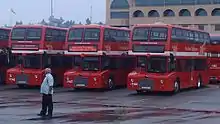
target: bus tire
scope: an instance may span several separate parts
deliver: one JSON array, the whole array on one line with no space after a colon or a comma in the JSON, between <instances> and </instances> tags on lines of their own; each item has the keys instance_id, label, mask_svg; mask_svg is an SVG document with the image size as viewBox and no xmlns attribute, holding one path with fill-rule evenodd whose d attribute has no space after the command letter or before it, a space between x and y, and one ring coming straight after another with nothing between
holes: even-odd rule
<instances>
[{"instance_id":1,"label":"bus tire","mask_svg":"<svg viewBox=\"0 0 220 124\"><path fill-rule=\"evenodd\" d=\"M108 81L108 89L110 90L114 89L114 82L113 78L109 78Z\"/></svg>"},{"instance_id":2,"label":"bus tire","mask_svg":"<svg viewBox=\"0 0 220 124\"><path fill-rule=\"evenodd\" d=\"M196 87L198 89L202 87L202 77L200 76L199 75Z\"/></svg>"},{"instance_id":3,"label":"bus tire","mask_svg":"<svg viewBox=\"0 0 220 124\"><path fill-rule=\"evenodd\" d=\"M173 93L176 94L180 92L180 81L176 80L174 83L174 89Z\"/></svg>"},{"instance_id":4,"label":"bus tire","mask_svg":"<svg viewBox=\"0 0 220 124\"><path fill-rule=\"evenodd\" d=\"M18 88L23 89L27 88L27 85L23 84L18 84L18 86L17 84Z\"/></svg>"},{"instance_id":5,"label":"bus tire","mask_svg":"<svg viewBox=\"0 0 220 124\"><path fill-rule=\"evenodd\" d=\"M141 90L136 90L137 94L142 94L144 92Z\"/></svg>"},{"instance_id":6,"label":"bus tire","mask_svg":"<svg viewBox=\"0 0 220 124\"><path fill-rule=\"evenodd\" d=\"M0 72L0 84L1 84L5 83L3 81L2 74Z\"/></svg>"}]
</instances>

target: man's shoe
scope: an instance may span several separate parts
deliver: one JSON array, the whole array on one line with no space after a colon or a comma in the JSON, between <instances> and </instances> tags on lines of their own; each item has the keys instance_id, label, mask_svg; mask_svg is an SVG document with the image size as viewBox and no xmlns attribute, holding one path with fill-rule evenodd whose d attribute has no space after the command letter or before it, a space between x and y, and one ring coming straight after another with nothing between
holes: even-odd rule
<instances>
[{"instance_id":1,"label":"man's shoe","mask_svg":"<svg viewBox=\"0 0 220 124\"><path fill-rule=\"evenodd\" d=\"M43 114L39 113L41 114L37 114L38 116L42 116L42 117L47 115Z\"/></svg>"},{"instance_id":2,"label":"man's shoe","mask_svg":"<svg viewBox=\"0 0 220 124\"><path fill-rule=\"evenodd\" d=\"M47 115L46 118L47 119L49 120L52 119L52 115Z\"/></svg>"}]
</instances>

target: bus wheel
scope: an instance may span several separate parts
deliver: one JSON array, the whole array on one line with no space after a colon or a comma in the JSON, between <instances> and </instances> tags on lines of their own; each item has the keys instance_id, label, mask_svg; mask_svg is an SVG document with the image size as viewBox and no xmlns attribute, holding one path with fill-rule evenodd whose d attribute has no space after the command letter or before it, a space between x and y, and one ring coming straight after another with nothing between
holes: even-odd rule
<instances>
[{"instance_id":1,"label":"bus wheel","mask_svg":"<svg viewBox=\"0 0 220 124\"><path fill-rule=\"evenodd\" d=\"M108 81L108 89L112 90L114 87L114 83L112 78L109 78Z\"/></svg>"},{"instance_id":2,"label":"bus wheel","mask_svg":"<svg viewBox=\"0 0 220 124\"><path fill-rule=\"evenodd\" d=\"M137 94L140 94L144 92L141 90L136 90Z\"/></svg>"},{"instance_id":3,"label":"bus wheel","mask_svg":"<svg viewBox=\"0 0 220 124\"><path fill-rule=\"evenodd\" d=\"M178 93L179 91L180 93L180 85L179 81L175 81L174 84L174 94Z\"/></svg>"},{"instance_id":4,"label":"bus wheel","mask_svg":"<svg viewBox=\"0 0 220 124\"><path fill-rule=\"evenodd\" d=\"M200 75L197 82L197 87L198 89L202 87L202 79Z\"/></svg>"},{"instance_id":5,"label":"bus wheel","mask_svg":"<svg viewBox=\"0 0 220 124\"><path fill-rule=\"evenodd\" d=\"M27 85L21 84L16 85L21 89L27 88Z\"/></svg>"},{"instance_id":6,"label":"bus wheel","mask_svg":"<svg viewBox=\"0 0 220 124\"><path fill-rule=\"evenodd\" d=\"M1 84L5 83L3 81L2 74L0 72L0 84Z\"/></svg>"}]
</instances>

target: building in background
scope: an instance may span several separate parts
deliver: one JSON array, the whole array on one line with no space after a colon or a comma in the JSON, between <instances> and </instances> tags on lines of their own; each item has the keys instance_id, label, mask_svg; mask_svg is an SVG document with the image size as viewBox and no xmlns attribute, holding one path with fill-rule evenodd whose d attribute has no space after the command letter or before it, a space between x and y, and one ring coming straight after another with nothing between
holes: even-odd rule
<instances>
[{"instance_id":1,"label":"building in background","mask_svg":"<svg viewBox=\"0 0 220 124\"><path fill-rule=\"evenodd\" d=\"M184 27L195 27L201 30L207 31L211 33L220 33L220 0L106 0L106 23L113 26L123 26L127 27L131 26L135 24L142 24L160 22L171 24L180 25Z\"/></svg>"}]
</instances>

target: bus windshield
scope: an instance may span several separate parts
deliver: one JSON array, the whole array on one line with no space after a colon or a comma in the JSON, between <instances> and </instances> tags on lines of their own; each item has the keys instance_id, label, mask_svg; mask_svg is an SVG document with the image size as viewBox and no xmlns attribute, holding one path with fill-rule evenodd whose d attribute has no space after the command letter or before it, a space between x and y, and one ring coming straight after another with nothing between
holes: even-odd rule
<instances>
[{"instance_id":1,"label":"bus windshield","mask_svg":"<svg viewBox=\"0 0 220 124\"><path fill-rule=\"evenodd\" d=\"M40 69L41 67L41 60L40 56L30 55L26 55L28 56L24 56L24 61L23 65L24 63L24 68L36 69Z\"/></svg>"},{"instance_id":2,"label":"bus windshield","mask_svg":"<svg viewBox=\"0 0 220 124\"><path fill-rule=\"evenodd\" d=\"M138 68L142 68L146 69L147 59L147 57L145 56L139 56L137 59L137 66Z\"/></svg>"},{"instance_id":3,"label":"bus windshield","mask_svg":"<svg viewBox=\"0 0 220 124\"><path fill-rule=\"evenodd\" d=\"M14 28L12 31L12 35L11 40L17 40L26 41L24 40L29 41L37 41L41 40L42 29L40 28Z\"/></svg>"},{"instance_id":4,"label":"bus windshield","mask_svg":"<svg viewBox=\"0 0 220 124\"><path fill-rule=\"evenodd\" d=\"M69 32L68 41L73 41L77 42L78 40L78 42L83 40L82 39L84 29L82 28L73 28L75 29L71 29Z\"/></svg>"},{"instance_id":5,"label":"bus windshield","mask_svg":"<svg viewBox=\"0 0 220 124\"><path fill-rule=\"evenodd\" d=\"M73 68L79 68L80 67L82 62L82 58L80 56L77 56L73 57L73 61L72 64Z\"/></svg>"},{"instance_id":6,"label":"bus windshield","mask_svg":"<svg viewBox=\"0 0 220 124\"><path fill-rule=\"evenodd\" d=\"M86 30L85 28L85 33L84 40L87 41L99 41L100 39L100 29L96 28L87 28Z\"/></svg>"},{"instance_id":7,"label":"bus windshield","mask_svg":"<svg viewBox=\"0 0 220 124\"><path fill-rule=\"evenodd\" d=\"M85 57L84 59L83 57L83 62L82 67L84 71L98 71L100 68L100 64L99 57Z\"/></svg>"},{"instance_id":8,"label":"bus windshield","mask_svg":"<svg viewBox=\"0 0 220 124\"><path fill-rule=\"evenodd\" d=\"M6 30L0 29L0 41L8 41L10 31L8 30Z\"/></svg>"},{"instance_id":9,"label":"bus windshield","mask_svg":"<svg viewBox=\"0 0 220 124\"><path fill-rule=\"evenodd\" d=\"M167 58L165 57L150 57L147 67L147 71L151 73L165 73L166 71L166 64Z\"/></svg>"}]
</instances>

